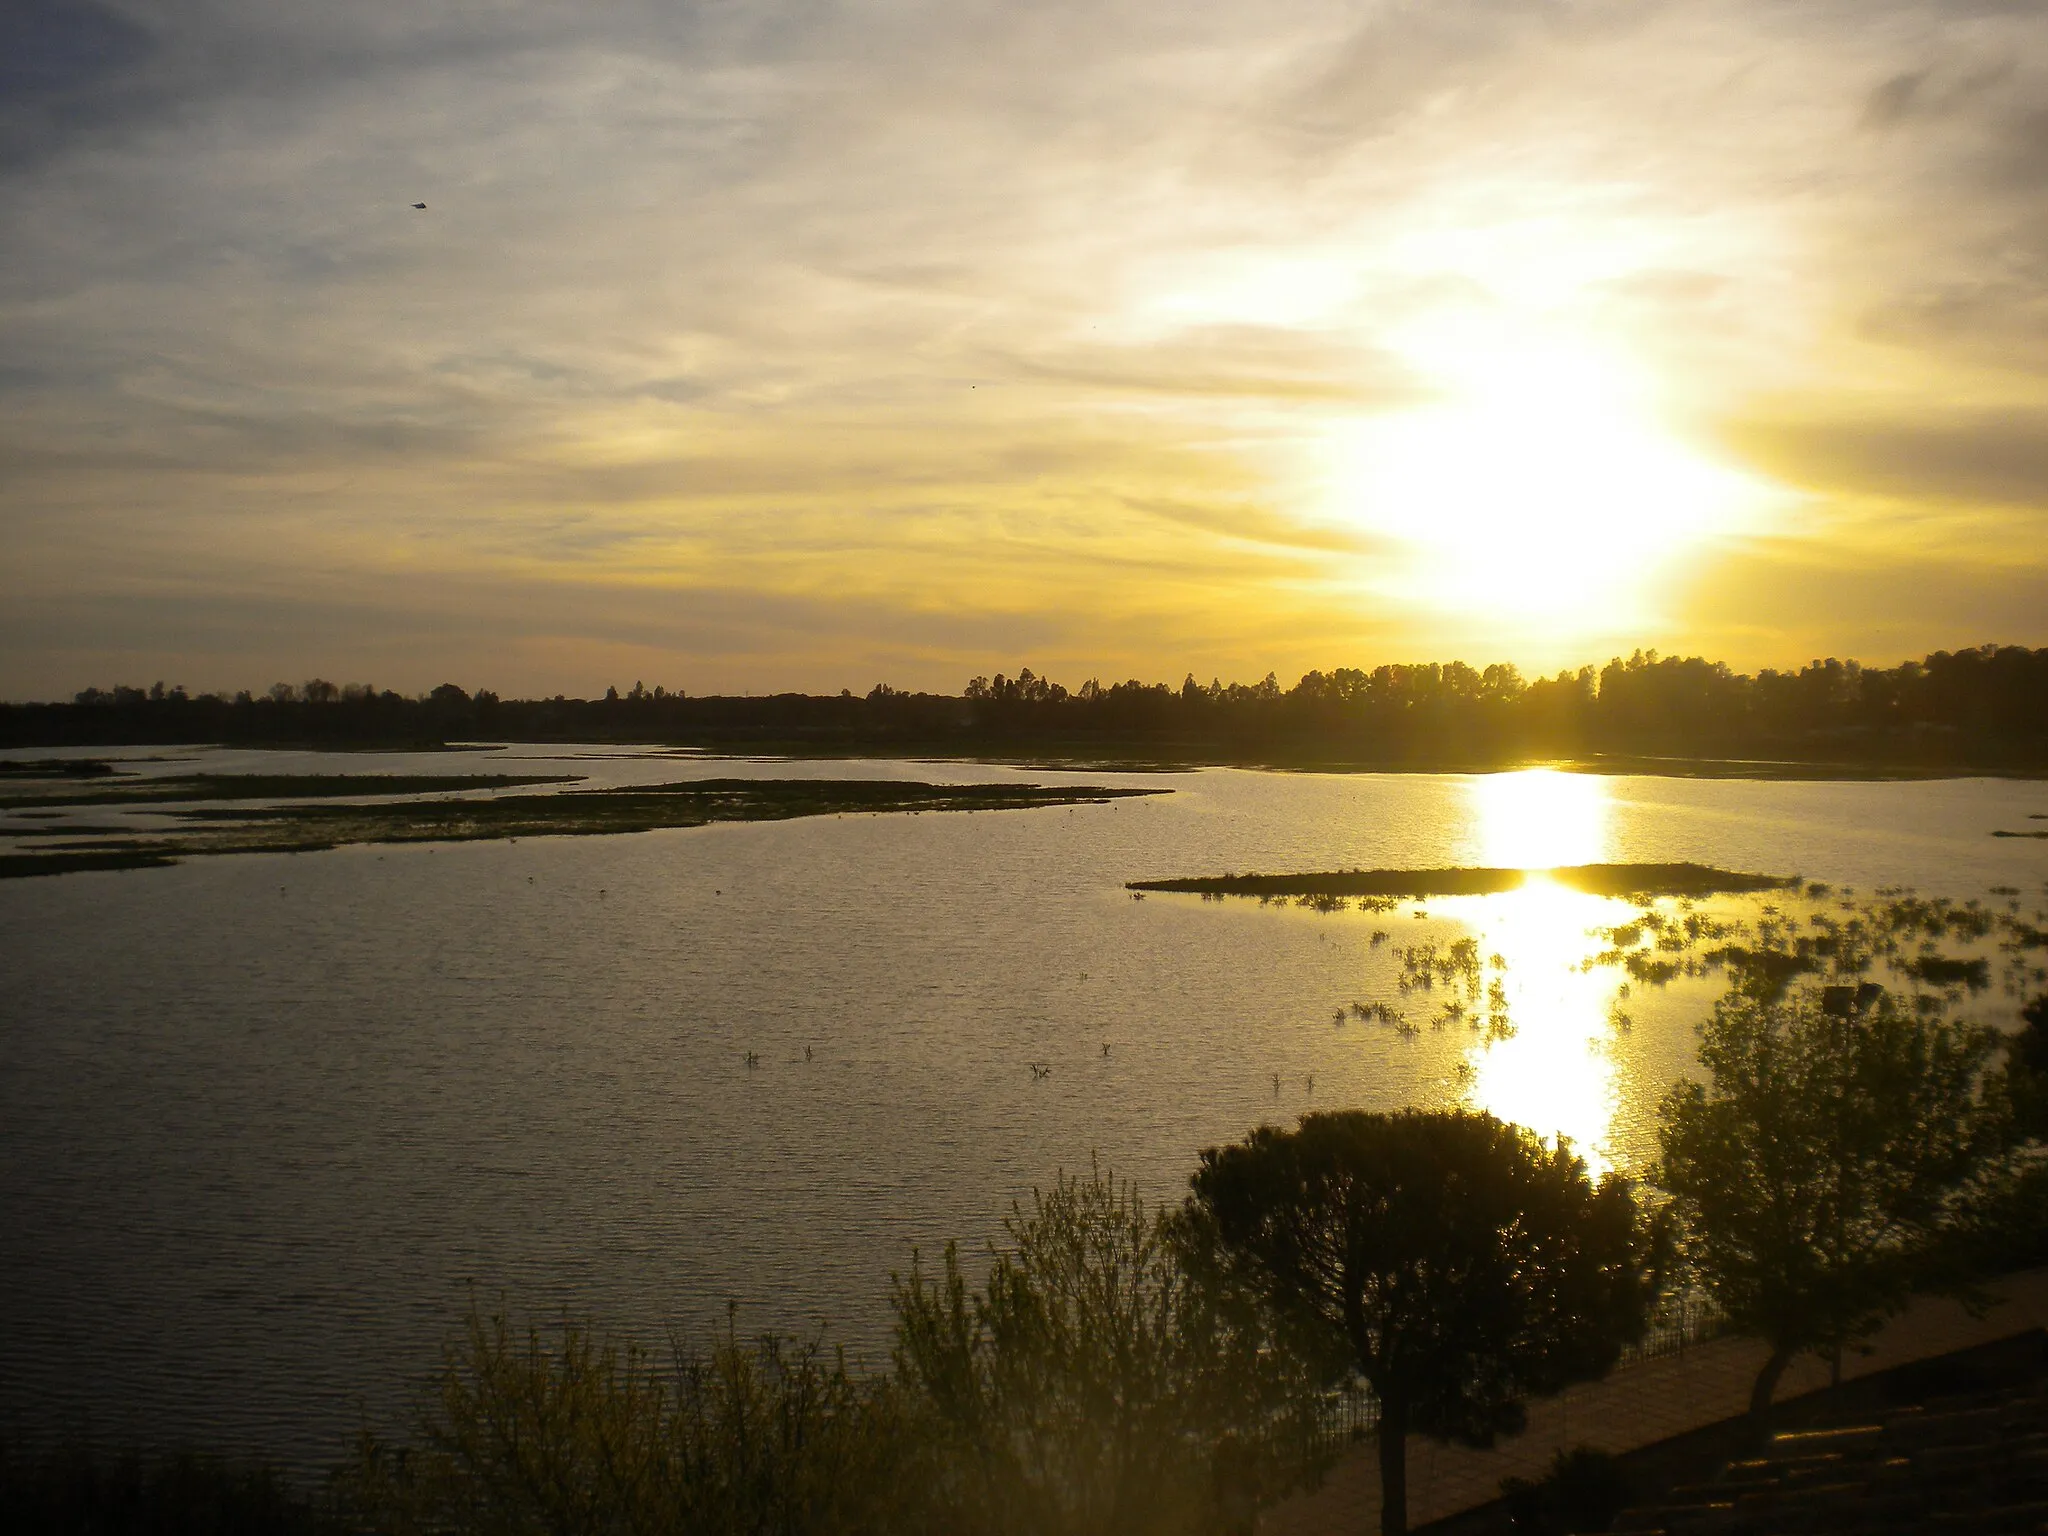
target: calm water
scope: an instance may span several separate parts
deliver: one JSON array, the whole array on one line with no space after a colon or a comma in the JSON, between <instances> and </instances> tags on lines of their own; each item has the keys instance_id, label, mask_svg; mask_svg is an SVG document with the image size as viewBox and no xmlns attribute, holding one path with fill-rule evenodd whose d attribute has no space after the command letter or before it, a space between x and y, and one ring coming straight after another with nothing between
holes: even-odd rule
<instances>
[{"instance_id":1,"label":"calm water","mask_svg":"<svg viewBox=\"0 0 2048 1536\"><path fill-rule=\"evenodd\" d=\"M362 1413L392 1415L476 1290L538 1314L571 1310L642 1332L701 1327L736 1299L743 1327L829 1325L860 1348L883 1339L888 1275L917 1246L988 1237L1010 1199L1096 1153L1158 1196L1176 1198L1198 1148L1313 1107L1477 1101L1631 1167L1645 1155L1656 1095L1687 1066L1700 991L1632 999L1633 1030L1607 1027L1612 979L1570 969L1608 905L1551 890L1367 916L1127 894L1126 879L1224 870L1687 859L1868 887L1899 883L1965 898L2000 884L2041 891L2048 845L1988 837L2048 808L2048 785L2003 781L1811 784L1556 776L1077 775L947 763L748 763L598 754L566 764L604 783L747 774L1162 784L1172 795L1102 807L730 825L641 835L193 860L180 868L0 883L0 1421L84 1422L109 1435L259 1447L310 1460L334 1453ZM1411 1038L1331 1017L1350 1000L1394 997L1395 946L1474 931L1511 961L1519 1034L1489 1048L1457 1030ZM561 759L523 748L472 758L193 753L211 770L543 771Z\"/></svg>"}]
</instances>

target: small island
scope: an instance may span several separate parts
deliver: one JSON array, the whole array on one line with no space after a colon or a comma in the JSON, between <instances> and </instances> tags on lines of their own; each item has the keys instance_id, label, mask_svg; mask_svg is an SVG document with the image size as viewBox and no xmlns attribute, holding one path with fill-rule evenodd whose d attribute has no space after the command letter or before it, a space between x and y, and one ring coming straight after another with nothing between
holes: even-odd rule
<instances>
[{"instance_id":1,"label":"small island","mask_svg":"<svg viewBox=\"0 0 2048 1536\"><path fill-rule=\"evenodd\" d=\"M1539 870L1477 867L1353 870L1283 874L1234 874L1127 882L1130 891L1270 898L1412 898L1489 895L1520 889L1534 876L1586 894L1615 897L1700 896L1795 887L1799 878L1735 872L1692 863L1624 864L1581 865Z\"/></svg>"}]
</instances>

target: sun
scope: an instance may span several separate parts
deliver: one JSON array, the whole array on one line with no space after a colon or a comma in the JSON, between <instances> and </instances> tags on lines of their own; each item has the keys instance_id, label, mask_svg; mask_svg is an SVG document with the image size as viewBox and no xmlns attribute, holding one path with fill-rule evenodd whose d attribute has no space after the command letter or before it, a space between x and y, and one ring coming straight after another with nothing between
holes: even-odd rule
<instances>
[{"instance_id":1,"label":"sun","mask_svg":"<svg viewBox=\"0 0 2048 1536\"><path fill-rule=\"evenodd\" d=\"M1651 381L1620 352L1557 339L1509 340L1463 332L1431 339L1414 361L1439 391L1423 406L1349 426L1340 433L1329 487L1337 516L1390 538L1399 550L1398 579L1405 594L1439 610L1539 622L1550 631L1611 629L1639 616L1658 579L1689 551L1748 522L1760 505L1763 489L1748 477L1709 460L1674 437L1656 418Z\"/></svg>"}]
</instances>

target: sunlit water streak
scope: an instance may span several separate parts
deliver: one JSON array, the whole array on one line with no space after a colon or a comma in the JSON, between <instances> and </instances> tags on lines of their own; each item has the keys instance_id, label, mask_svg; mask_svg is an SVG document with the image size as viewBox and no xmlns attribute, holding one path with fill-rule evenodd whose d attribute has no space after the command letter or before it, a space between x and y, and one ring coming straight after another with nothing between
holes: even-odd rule
<instances>
[{"instance_id":1,"label":"sunlit water streak","mask_svg":"<svg viewBox=\"0 0 2048 1536\"><path fill-rule=\"evenodd\" d=\"M366 1410L390 1417L476 1287L534 1310L591 1312L644 1334L706 1323L737 1297L744 1325L804 1327L819 1317L872 1353L886 1321L887 1274L918 1245L991 1235L1008 1200L1096 1151L1156 1197L1175 1198L1199 1148L1315 1108L1480 1102L1631 1168L1646 1154L1656 1096L1687 1064L1704 988L1632 999L1633 1030L1609 1028L1603 994L1615 979L1570 972L1604 903L1551 888L1382 915L1128 896L1124 880L1225 870L1685 860L1974 895L2002 882L2037 892L2048 867L2041 845L1988 837L2045 805L2039 786L2013 783L1768 784L1568 776L1073 775L968 764L696 761L535 749L453 761L457 771L587 771L604 784L737 775L1153 783L1175 791L1161 800L1019 813L840 818L647 834L199 860L175 869L0 883L0 1327L0 1420L92 1415L102 1431L330 1455ZM1471 935L1506 960L1510 1040L1331 1021L1340 1004L1396 997L1396 947ZM449 757L289 755L292 771L451 771ZM201 751L150 772L270 770L269 755Z\"/></svg>"},{"instance_id":2,"label":"sunlit water streak","mask_svg":"<svg viewBox=\"0 0 2048 1536\"><path fill-rule=\"evenodd\" d=\"M1573 891L1538 873L1519 890L1461 905L1461 914L1487 954L1505 960L1503 981L1512 1035L1476 1041L1468 1051L1472 1103L1510 1121L1569 1139L1597 1172L1612 1164L1616 1077L1610 1050L1616 977L1580 970L1591 928L1620 921L1626 904ZM1612 785L1610 779L1539 769L1472 779L1469 787L1482 864L1533 871L1611 861Z\"/></svg>"}]
</instances>

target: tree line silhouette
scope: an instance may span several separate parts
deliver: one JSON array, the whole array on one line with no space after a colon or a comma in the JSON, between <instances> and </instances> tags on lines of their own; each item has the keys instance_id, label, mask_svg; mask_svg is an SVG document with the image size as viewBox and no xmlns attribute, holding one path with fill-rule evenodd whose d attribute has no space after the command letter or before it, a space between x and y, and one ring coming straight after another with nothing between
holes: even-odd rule
<instances>
[{"instance_id":1,"label":"tree line silhouette","mask_svg":"<svg viewBox=\"0 0 2048 1536\"><path fill-rule=\"evenodd\" d=\"M603 697L512 700L446 683L419 697L318 679L235 695L191 694L179 686L87 688L70 703L0 705L0 746L38 746L217 741L248 744L431 745L451 740L612 741L825 752L1086 753L1165 759L1483 768L1536 757L1614 756L1763 759L1832 764L1999 768L2048 766L2048 648L1984 645L1878 668L1828 658L1791 671L1737 672L1724 663L1646 652L1546 677L1526 678L1511 664L1426 663L1311 671L1287 689L1270 672L1260 683L1087 681L1072 690L1030 670L972 678L959 696L914 692L879 683L865 694L692 697L663 686L607 689Z\"/></svg>"}]
</instances>

